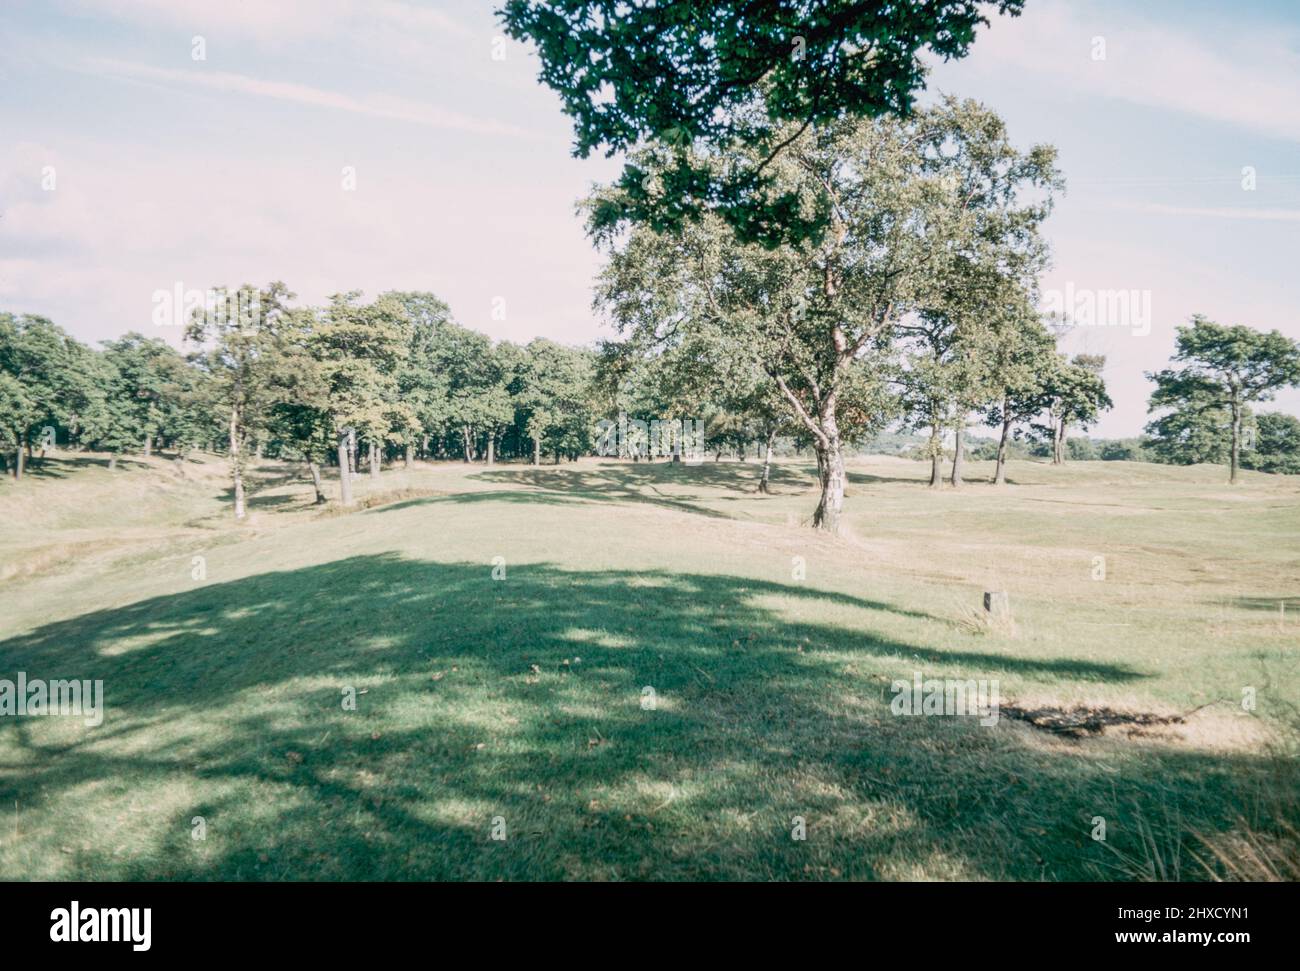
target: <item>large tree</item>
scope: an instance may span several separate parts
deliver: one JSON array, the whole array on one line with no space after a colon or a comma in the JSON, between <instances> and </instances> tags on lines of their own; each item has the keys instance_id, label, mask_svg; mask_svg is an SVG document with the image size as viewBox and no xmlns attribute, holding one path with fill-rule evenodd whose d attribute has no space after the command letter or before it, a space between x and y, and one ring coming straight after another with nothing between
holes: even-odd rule
<instances>
[{"instance_id":1,"label":"large tree","mask_svg":"<svg viewBox=\"0 0 1300 971\"><path fill-rule=\"evenodd\" d=\"M199 347L192 360L210 377L213 398L225 422L236 519L243 519L246 511L244 479L250 443L263 429L276 393L270 377L285 339L280 331L288 313L287 303L295 296L278 280L261 289L246 284L233 291L223 287L214 288L205 307L196 310L186 329L186 339Z\"/></svg>"},{"instance_id":2,"label":"large tree","mask_svg":"<svg viewBox=\"0 0 1300 971\"><path fill-rule=\"evenodd\" d=\"M76 433L102 404L103 389L94 381L93 352L43 316L0 313L0 435L13 452L13 475L20 480L35 443L47 441L48 430Z\"/></svg>"},{"instance_id":3,"label":"large tree","mask_svg":"<svg viewBox=\"0 0 1300 971\"><path fill-rule=\"evenodd\" d=\"M964 363L956 348L956 335L943 316L918 315L904 328L901 358L897 381L905 429L928 432L922 455L929 459L931 467L929 487L938 490L943 480L944 431L954 419L955 370Z\"/></svg>"},{"instance_id":4,"label":"large tree","mask_svg":"<svg viewBox=\"0 0 1300 971\"><path fill-rule=\"evenodd\" d=\"M499 12L509 35L535 44L542 63L540 80L556 92L575 126L574 154L582 158L601 148L610 156L654 139L681 148L659 172L665 192L647 190L644 169L633 161L626 166L614 207L601 214L669 230L712 210L745 239L774 243L819 238L832 227L830 207L806 205L798 187L781 183L771 163L809 128L851 119L910 114L926 73L920 55L927 51L945 59L965 56L987 11L1018 15L1024 0L936 0L896 3L873 0L800 0L628 3L621 0L506 0ZM721 169L684 149L694 145L732 154L736 164Z\"/></svg>"},{"instance_id":5,"label":"large tree","mask_svg":"<svg viewBox=\"0 0 1300 971\"><path fill-rule=\"evenodd\" d=\"M1201 315L1194 315L1189 326L1178 327L1174 362L1177 366L1146 376L1158 385L1150 400L1150 411L1170 408L1177 412L1218 408L1227 411L1229 442L1230 481L1235 484L1239 467L1243 428L1250 404L1270 400L1279 389L1300 384L1300 344L1275 330L1265 333L1241 325L1231 326L1220 325Z\"/></svg>"},{"instance_id":6,"label":"large tree","mask_svg":"<svg viewBox=\"0 0 1300 971\"><path fill-rule=\"evenodd\" d=\"M383 295L370 304L361 303L361 293L353 291L331 296L329 305L316 315L309 346L321 370L321 377L327 389L328 409L338 457L342 505L349 506L353 501L351 476L355 469L355 456L350 452L354 436L361 436L369 445L371 474L377 475L383 446L387 441L403 439L401 431L416 423L410 409L401 401L396 374L409 351L407 308L393 295Z\"/></svg>"},{"instance_id":7,"label":"large tree","mask_svg":"<svg viewBox=\"0 0 1300 971\"><path fill-rule=\"evenodd\" d=\"M1034 426L1041 440L1050 443L1052 464L1063 464L1067 457L1067 442L1069 430L1076 425L1086 428L1097 421L1101 412L1111 408L1113 403L1109 396L1101 373L1105 363L1105 356L1089 355L1077 355L1070 361L1063 355L1057 355L1055 361L1042 374L1046 420Z\"/></svg>"},{"instance_id":8,"label":"large tree","mask_svg":"<svg viewBox=\"0 0 1300 971\"><path fill-rule=\"evenodd\" d=\"M1004 485L1010 440L1016 426L1041 414L1047 406L1046 377L1057 364L1054 339L1029 303L1013 307L1003 319L1005 327L985 358L992 394L983 411L985 422L999 429L999 435L993 484Z\"/></svg>"},{"instance_id":9,"label":"large tree","mask_svg":"<svg viewBox=\"0 0 1300 971\"><path fill-rule=\"evenodd\" d=\"M471 462L478 456L480 443L495 436L501 425L509 423L513 415L505 385L506 379L494 358L491 339L482 333L451 323L445 323L439 331L440 337L436 354L438 370L447 378L446 420L448 425L459 437L464 462Z\"/></svg>"},{"instance_id":10,"label":"large tree","mask_svg":"<svg viewBox=\"0 0 1300 971\"><path fill-rule=\"evenodd\" d=\"M1045 255L1045 247L1037 242L1029 249L982 262L963 255L941 269L935 295L897 328L904 351L899 372L903 409L907 425L930 430L926 450L932 464L930 486L936 489L942 482L941 464L944 430L951 428L953 436L952 486L962 486L965 451L965 434L971 412L984 408L1004 395L1013 359L1026 339L1024 331L1038 325L1031 308L1035 277Z\"/></svg>"},{"instance_id":11,"label":"large tree","mask_svg":"<svg viewBox=\"0 0 1300 971\"><path fill-rule=\"evenodd\" d=\"M133 443L147 456L161 438L182 436L185 403L184 396L190 380L184 357L165 341L131 332L118 339L103 342L105 362L111 367L106 403L112 416L112 425L106 429L105 443L115 452L126 450Z\"/></svg>"},{"instance_id":12,"label":"large tree","mask_svg":"<svg viewBox=\"0 0 1300 971\"><path fill-rule=\"evenodd\" d=\"M387 295L402 305L406 315L407 353L399 365L396 377L398 392L402 401L409 409L414 421L412 426L402 431L406 465L410 466L417 444L422 455L427 454L430 437L443 435L450 419L450 375L443 369L441 354L448 337L448 329L452 324L451 313L446 303L432 293L420 291L393 291Z\"/></svg>"},{"instance_id":13,"label":"large tree","mask_svg":"<svg viewBox=\"0 0 1300 971\"><path fill-rule=\"evenodd\" d=\"M304 463L311 478L317 505L326 502L321 472L336 444L332 409L331 365L319 354L322 348L316 343L320 312L312 307L294 310L287 318L279 353L270 370L269 379L275 391L266 424L268 434L280 458Z\"/></svg>"},{"instance_id":14,"label":"large tree","mask_svg":"<svg viewBox=\"0 0 1300 971\"><path fill-rule=\"evenodd\" d=\"M775 385L815 446L821 490L813 525L833 531L839 527L844 491L843 444L852 422L876 422L886 409L864 404L879 401L880 369L861 366L886 348L900 322L944 302L956 281L969 277L971 268L1030 265L1042 250L1037 228L1050 209L1051 192L1059 183L1052 149L1041 145L1023 153L1010 146L1003 123L993 112L973 102L950 99L908 120L842 121L792 135L789 147L770 167L779 191L795 195L806 212L824 208L829 214L829 231L819 240L768 248L743 242L717 217L707 217L667 234L636 226L623 241L604 232L598 214L610 203L610 190L590 199L597 240L614 243L599 292L618 326L672 344L685 332L707 326L747 354ZM639 154L636 163L651 170L657 151ZM723 168L730 163L725 155L712 161Z\"/></svg>"},{"instance_id":15,"label":"large tree","mask_svg":"<svg viewBox=\"0 0 1300 971\"><path fill-rule=\"evenodd\" d=\"M557 464L564 455L574 457L591 447L596 419L593 409L593 354L588 350L566 346L538 337L525 346L526 359L522 364L516 402L523 420L525 433L533 442L533 465L539 465L543 451L553 452Z\"/></svg>"}]
</instances>

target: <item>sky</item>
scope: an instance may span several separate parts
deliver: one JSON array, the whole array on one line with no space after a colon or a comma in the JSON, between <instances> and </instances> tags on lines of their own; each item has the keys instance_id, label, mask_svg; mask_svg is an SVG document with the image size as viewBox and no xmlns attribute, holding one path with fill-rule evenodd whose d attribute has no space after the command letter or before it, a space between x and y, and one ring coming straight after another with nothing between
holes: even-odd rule
<instances>
[{"instance_id":1,"label":"sky","mask_svg":"<svg viewBox=\"0 0 1300 971\"><path fill-rule=\"evenodd\" d=\"M344 290L429 289L447 301L458 321L499 339L586 342L611 334L590 301L599 261L574 210L577 200L618 172L617 160L571 157L572 130L556 96L536 81L538 62L528 48L503 37L490 0L8 0L0 5L0 310L47 315L81 340L95 343L133 329L180 343L180 328L156 322L157 293L282 280L307 303ZM1151 387L1142 374L1166 366L1177 328L1194 313L1300 337L1300 3L1149 0L1145 3L1029 0L1021 18L994 17L965 59L934 65L925 99L944 93L977 98L1000 111L1017 145L1055 144L1068 187L1045 226L1055 263L1043 280L1047 299L1077 319L1061 348L1107 355L1106 379L1115 403L1092 434L1113 437L1140 433ZM1281 394L1275 407L1300 415L1300 391Z\"/></svg>"}]
</instances>

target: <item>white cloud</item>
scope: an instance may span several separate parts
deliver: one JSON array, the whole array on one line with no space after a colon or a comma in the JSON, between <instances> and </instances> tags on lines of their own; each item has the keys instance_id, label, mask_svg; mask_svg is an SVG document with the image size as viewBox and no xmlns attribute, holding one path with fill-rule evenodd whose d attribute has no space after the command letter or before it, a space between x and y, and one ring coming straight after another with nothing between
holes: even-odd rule
<instances>
[{"instance_id":1,"label":"white cloud","mask_svg":"<svg viewBox=\"0 0 1300 971\"><path fill-rule=\"evenodd\" d=\"M488 119L481 119L421 102L385 95L377 95L361 98L293 82L276 81L227 72L212 71L205 68L178 70L108 59L94 59L86 62L86 70L90 73L132 80L203 88L216 91L261 97L405 122L434 128L465 131L470 133L530 138L544 137L525 129Z\"/></svg>"}]
</instances>

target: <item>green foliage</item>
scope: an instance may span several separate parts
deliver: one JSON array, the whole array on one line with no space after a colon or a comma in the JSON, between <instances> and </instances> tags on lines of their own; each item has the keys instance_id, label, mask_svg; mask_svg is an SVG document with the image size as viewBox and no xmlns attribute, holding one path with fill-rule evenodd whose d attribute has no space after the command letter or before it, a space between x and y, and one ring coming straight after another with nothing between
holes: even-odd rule
<instances>
[{"instance_id":1,"label":"green foliage","mask_svg":"<svg viewBox=\"0 0 1300 971\"><path fill-rule=\"evenodd\" d=\"M106 367L106 418L95 444L112 451L135 451L141 449L144 437L194 443L196 430L192 412L196 372L187 367L183 356L163 340L131 332L119 339L104 342L103 362Z\"/></svg>"},{"instance_id":2,"label":"green foliage","mask_svg":"<svg viewBox=\"0 0 1300 971\"><path fill-rule=\"evenodd\" d=\"M1051 374L1058 362L1053 339L1027 300L999 319L1003 325L991 333L996 339L989 341L981 356L987 376L987 401L982 412L987 424L997 426L1005 422L1014 426L1038 416L1049 406L1049 395L1044 376Z\"/></svg>"},{"instance_id":3,"label":"green foliage","mask_svg":"<svg viewBox=\"0 0 1300 971\"><path fill-rule=\"evenodd\" d=\"M397 371L409 351L408 316L401 301L385 294L370 304L361 304L359 291L332 295L329 306L320 311L308 344L319 364L328 399L328 409L336 434L351 429L370 442L403 441L401 431L415 426L415 414L400 398Z\"/></svg>"},{"instance_id":4,"label":"green foliage","mask_svg":"<svg viewBox=\"0 0 1300 971\"><path fill-rule=\"evenodd\" d=\"M1201 315L1194 315L1191 325L1178 327L1174 361L1183 367L1163 371L1149 377L1158 383L1151 400L1153 408L1176 400L1189 389L1214 395L1227 407L1235 399L1241 402L1267 401L1277 389L1300 383L1300 344L1275 330L1265 333L1241 325L1231 326L1220 325Z\"/></svg>"},{"instance_id":5,"label":"green foliage","mask_svg":"<svg viewBox=\"0 0 1300 971\"><path fill-rule=\"evenodd\" d=\"M1041 376L1042 397L1046 403L1047 421L1033 425L1034 431L1045 441L1060 440L1071 425L1078 425L1087 428L1098 420L1101 412L1113 406L1100 371L1105 359L1078 354L1072 362L1063 355L1056 355L1052 363Z\"/></svg>"},{"instance_id":6,"label":"green foliage","mask_svg":"<svg viewBox=\"0 0 1300 971\"><path fill-rule=\"evenodd\" d=\"M1149 411L1171 410L1146 426L1161 460L1174 462L1229 461L1234 482L1245 421L1251 403L1271 400L1277 389L1300 384L1300 344L1275 330L1265 333L1243 326L1222 326L1201 315L1194 316L1190 325L1178 327L1174 363L1179 366L1146 375L1158 385L1150 398Z\"/></svg>"},{"instance_id":7,"label":"green foliage","mask_svg":"<svg viewBox=\"0 0 1300 971\"><path fill-rule=\"evenodd\" d=\"M982 405L1008 377L989 352L1011 330L1023 326L1032 280L1047 255L1038 231L1060 182L1051 147L1014 148L998 115L974 102L949 99L906 120L845 118L807 129L787 125L788 146L768 168L775 189L794 199L808 219L826 211L829 229L823 237L769 248L747 242L718 216L710 214L668 233L637 225L623 238L609 232L603 212L627 193L627 188L599 190L587 201L592 233L611 253L597 295L635 355L687 353L695 365L694 385L737 373L765 374L786 404L787 413L822 456L828 491L814 521L823 526L836 515L842 445L876 432L899 412L888 386L902 371L920 407L948 415ZM754 149L742 146L729 153L695 153L700 163L724 169L755 161ZM671 166L662 151L653 147L633 154L633 162L658 179ZM933 339L897 367L895 340L927 330Z\"/></svg>"},{"instance_id":8,"label":"green foliage","mask_svg":"<svg viewBox=\"0 0 1300 971\"><path fill-rule=\"evenodd\" d=\"M96 381L93 352L44 317L0 313L0 374L5 378L0 385L0 437L7 448L16 450L30 446L48 428L64 431L64 438L78 436L103 414L103 386Z\"/></svg>"},{"instance_id":9,"label":"green foliage","mask_svg":"<svg viewBox=\"0 0 1300 971\"><path fill-rule=\"evenodd\" d=\"M1069 459L1086 461L1099 459L1099 453L1095 444L1088 437L1076 437L1068 440L1067 445Z\"/></svg>"},{"instance_id":10,"label":"green foliage","mask_svg":"<svg viewBox=\"0 0 1300 971\"><path fill-rule=\"evenodd\" d=\"M406 444L413 444L415 436L441 435L451 420L450 403L452 376L443 369L441 349L452 323L450 309L442 300L427 292L394 292L385 294L402 305L406 318L407 352L397 370L397 392L401 400L410 410L413 421L404 431Z\"/></svg>"},{"instance_id":11,"label":"green foliage","mask_svg":"<svg viewBox=\"0 0 1300 971\"><path fill-rule=\"evenodd\" d=\"M1253 447L1245 452L1242 459L1243 466L1258 471L1294 475L1300 474L1300 420L1291 415L1275 412L1257 414L1255 421L1255 435Z\"/></svg>"},{"instance_id":12,"label":"green foliage","mask_svg":"<svg viewBox=\"0 0 1300 971\"><path fill-rule=\"evenodd\" d=\"M281 327L286 322L287 302L294 297L281 282L275 282L260 290L246 284L233 291L223 287L212 289L212 301L205 307L196 311L186 328L186 339L198 348L190 358L209 379L213 404L220 410L219 417L228 420L228 432L232 449L236 451L256 432L261 430L274 399L270 379L282 341Z\"/></svg>"},{"instance_id":13,"label":"green foliage","mask_svg":"<svg viewBox=\"0 0 1300 971\"><path fill-rule=\"evenodd\" d=\"M989 10L1018 15L1023 0L939 0L922 4L855 3L844 0L786 0L758 5L740 0L707 3L628 4L614 0L507 0L499 12L510 36L535 43L542 62L540 80L558 94L575 127L575 154L626 152L651 139L671 147L671 161L656 170L662 192L647 187L648 168L633 157L619 181L620 193L607 197L597 216L607 226L627 219L657 231L682 229L685 222L713 212L744 240L775 244L821 238L832 223L829 206L807 206L798 187L782 183L772 164L806 129L889 114L910 115L925 72L918 54L927 50L944 58L963 57ZM688 150L730 153L735 165L715 167Z\"/></svg>"},{"instance_id":14,"label":"green foliage","mask_svg":"<svg viewBox=\"0 0 1300 971\"><path fill-rule=\"evenodd\" d=\"M1149 450L1147 441L1140 438L1129 438L1125 439L1104 439L1096 441L1097 457L1104 461L1136 461L1141 462L1152 461L1152 456Z\"/></svg>"},{"instance_id":15,"label":"green foliage","mask_svg":"<svg viewBox=\"0 0 1300 971\"><path fill-rule=\"evenodd\" d=\"M1146 427L1148 449L1156 461L1169 464L1225 463L1229 457L1232 422L1231 413L1221 405L1217 396L1186 384L1183 395L1175 406L1170 393L1162 399L1173 406L1173 410L1152 420Z\"/></svg>"},{"instance_id":16,"label":"green foliage","mask_svg":"<svg viewBox=\"0 0 1300 971\"><path fill-rule=\"evenodd\" d=\"M44 443L44 429L54 428L58 444L134 453L147 447L218 447L229 454L239 510L239 482L251 452L311 463L318 468L335 460L339 436L351 429L365 444L446 455L448 443L468 457L481 456L489 443L496 455L531 455L534 425L547 452L574 456L590 449L596 411L593 353L540 340L526 349L456 325L445 302L429 292L393 290L368 303L356 292L335 295L324 307L291 307L293 296L281 282L264 287L215 288L187 325L185 337L193 349L187 359L162 340L131 332L95 351L72 339L45 318L0 314L0 444L13 451Z\"/></svg>"},{"instance_id":17,"label":"green foliage","mask_svg":"<svg viewBox=\"0 0 1300 971\"><path fill-rule=\"evenodd\" d=\"M587 451L592 447L596 417L592 411L594 355L588 350L567 347L539 338L529 343L519 371L516 397L525 434L533 440L540 452L574 457Z\"/></svg>"}]
</instances>

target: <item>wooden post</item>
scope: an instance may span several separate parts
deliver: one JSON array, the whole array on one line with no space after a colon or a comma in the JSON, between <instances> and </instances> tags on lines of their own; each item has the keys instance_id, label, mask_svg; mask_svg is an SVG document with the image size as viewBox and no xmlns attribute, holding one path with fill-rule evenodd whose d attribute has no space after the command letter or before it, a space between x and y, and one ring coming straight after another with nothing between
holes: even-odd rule
<instances>
[{"instance_id":1,"label":"wooden post","mask_svg":"<svg viewBox=\"0 0 1300 971\"><path fill-rule=\"evenodd\" d=\"M1009 621L1011 616L1008 593L1004 591L986 591L983 595L983 601L984 609L991 621L1000 622Z\"/></svg>"}]
</instances>

